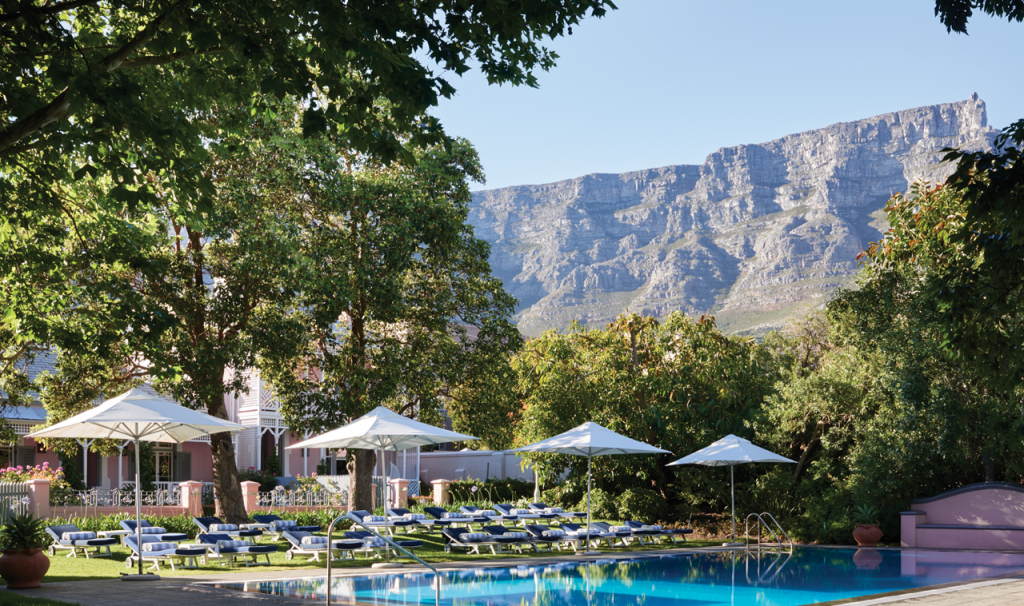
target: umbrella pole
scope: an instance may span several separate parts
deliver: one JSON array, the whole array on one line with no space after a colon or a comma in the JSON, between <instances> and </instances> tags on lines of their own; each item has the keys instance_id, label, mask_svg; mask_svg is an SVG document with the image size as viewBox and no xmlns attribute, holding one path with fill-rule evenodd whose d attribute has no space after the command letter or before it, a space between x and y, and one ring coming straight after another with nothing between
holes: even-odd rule
<instances>
[{"instance_id":1,"label":"umbrella pole","mask_svg":"<svg viewBox=\"0 0 1024 606\"><path fill-rule=\"evenodd\" d=\"M589 545L589 534L591 522L591 465L592 455L588 453L588 476L587 499L587 519L586 532L587 540L586 544Z\"/></svg>"},{"instance_id":2,"label":"umbrella pole","mask_svg":"<svg viewBox=\"0 0 1024 606\"><path fill-rule=\"evenodd\" d=\"M735 540L735 526L736 522L735 515L735 500L734 477L734 465L730 465L731 492L732 512L732 539Z\"/></svg>"},{"instance_id":3,"label":"umbrella pole","mask_svg":"<svg viewBox=\"0 0 1024 606\"><path fill-rule=\"evenodd\" d=\"M143 547L141 539L141 465L141 458L140 443L137 437L134 441L135 449L136 479L135 486L136 513L137 513L136 525L137 543L139 554L138 560L139 566L139 575L144 575L143 566L142 551Z\"/></svg>"},{"instance_id":4,"label":"umbrella pole","mask_svg":"<svg viewBox=\"0 0 1024 606\"><path fill-rule=\"evenodd\" d=\"M384 457L385 451L382 443L381 457L384 485L383 495L384 497L384 504L383 509L385 520L385 534L390 537L389 526L389 518L388 514L389 496L388 467L388 463ZM390 563L390 555L391 547L386 544L386 563Z\"/></svg>"}]
</instances>

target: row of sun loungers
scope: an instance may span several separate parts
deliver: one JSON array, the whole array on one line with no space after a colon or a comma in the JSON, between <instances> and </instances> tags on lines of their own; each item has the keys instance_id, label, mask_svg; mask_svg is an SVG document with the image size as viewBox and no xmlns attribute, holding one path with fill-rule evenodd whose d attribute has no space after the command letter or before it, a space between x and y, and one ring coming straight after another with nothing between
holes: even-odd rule
<instances>
[{"instance_id":1,"label":"row of sun loungers","mask_svg":"<svg viewBox=\"0 0 1024 606\"><path fill-rule=\"evenodd\" d=\"M691 529L669 529L628 520L621 527L598 521L587 527L566 521L586 515L547 507L540 503L525 511L516 509L507 504L496 505L493 511L468 506L455 513L436 506L425 508L426 514L414 514L407 509L398 508L388 509L389 519L363 511L351 512L364 526L393 532L394 528L439 530L446 540L445 550L462 549L469 553L481 553L484 548L495 554L531 549L539 551L605 543L608 547L625 546L635 541L642 545L663 540L682 541ZM158 570L161 563L194 568L196 560L206 561L214 556L221 565L242 561L247 566L257 563L262 555L269 565L269 554L278 551L277 546L255 544L264 531L225 523L214 516L193 519L199 528L198 545L181 547L189 538L187 534L168 532L143 520L141 524L141 545L136 533L136 521L124 520L119 525L131 534L125 538L125 545L132 551L125 565L130 568L140 559ZM328 544L327 537L315 535L320 526L302 526L274 515L253 516L258 524L266 525L273 539L283 536L290 546L284 557L309 556L310 561L319 561L320 555L343 559L361 553L369 557L379 557L391 547L382 539L365 530L348 530ZM117 540L82 531L73 525L59 525L46 528L53 542L49 549L52 556L59 550L70 550L69 557L81 555L110 557L110 548ZM423 545L422 540L394 540L398 545L411 551ZM526 521L558 521L558 529ZM523 521L523 528L507 528L502 522L513 523ZM474 523L481 528L472 530Z\"/></svg>"}]
</instances>

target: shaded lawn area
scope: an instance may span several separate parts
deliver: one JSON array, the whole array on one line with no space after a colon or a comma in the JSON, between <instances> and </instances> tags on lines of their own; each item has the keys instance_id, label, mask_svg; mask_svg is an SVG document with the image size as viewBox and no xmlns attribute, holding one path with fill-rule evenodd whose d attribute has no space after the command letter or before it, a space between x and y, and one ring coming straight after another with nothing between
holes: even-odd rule
<instances>
[{"instance_id":1,"label":"shaded lawn area","mask_svg":"<svg viewBox=\"0 0 1024 606\"><path fill-rule=\"evenodd\" d=\"M118 578L122 573L137 572L137 562L131 571L124 565L130 551L125 547L112 548L113 558L73 558L65 557L66 552L58 552L57 556L50 558L51 566L43 582L79 581ZM297 556L289 561L284 558L289 545L284 539L272 543L268 537L259 544L276 544L279 552L270 555L270 565L265 565L265 558L261 555L262 566L248 568L239 562L231 567L218 565L216 558L211 558L208 564L195 569L177 569L173 572L168 565L161 564L158 574L166 576L214 574L245 571L276 571L309 569L314 574L326 568L326 555L322 553L320 562L309 562L307 556ZM573 551L535 552L531 549L522 553L494 555L489 552L479 555L468 555L460 551L444 552L444 538L439 534L413 533L409 535L401 534L395 538L424 540L424 546L415 550L415 554L431 564L458 561L498 561L505 559L528 557L547 557L562 555L571 555ZM629 547L619 547L610 549L603 545L600 550L609 554L683 547L699 547L711 545L720 545L722 541L690 541L677 544L669 543L641 546L635 543ZM356 560L347 559L332 563L332 569L370 568L372 563L382 561L358 555ZM410 558L404 557L397 561L410 562ZM147 570L152 565L146 564Z\"/></svg>"},{"instance_id":2,"label":"shaded lawn area","mask_svg":"<svg viewBox=\"0 0 1024 606\"><path fill-rule=\"evenodd\" d=\"M4 590L0 591L0 606L75 606L67 602L48 599L31 597L32 589L28 590Z\"/></svg>"}]
</instances>

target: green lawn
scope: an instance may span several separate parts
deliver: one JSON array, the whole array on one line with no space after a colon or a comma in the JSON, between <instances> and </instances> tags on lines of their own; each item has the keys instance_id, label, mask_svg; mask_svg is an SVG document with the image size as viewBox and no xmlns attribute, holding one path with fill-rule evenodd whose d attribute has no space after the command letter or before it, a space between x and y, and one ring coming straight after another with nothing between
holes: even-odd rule
<instances>
[{"instance_id":1,"label":"green lawn","mask_svg":"<svg viewBox=\"0 0 1024 606\"><path fill-rule=\"evenodd\" d=\"M125 564L128 553L127 547L112 548L114 558L65 558L66 552L58 552L56 556L51 558L51 566L43 582L77 581L116 578L129 571ZM444 553L443 548L443 538L438 534L410 534L407 538L424 540L424 546L415 551L418 556L431 563L458 561L496 560L525 557L548 557L561 554L568 555L568 551L550 553L546 552L537 553L532 552L497 555L488 553L481 555L469 555L459 552ZM321 555L321 562L309 562L307 557L299 556L289 561L284 558L289 544L283 539L275 543L280 550L270 557L271 564L248 570L274 570L325 569L326 563ZM247 568L239 563L232 567L218 565L215 559L211 559L210 563L197 569L171 571L169 566L161 565L159 573L163 575L187 575L220 574L232 571L243 571ZM721 541L691 541L687 543L640 546L635 544L628 548L600 549L608 553L651 550L687 546L696 547L721 544ZM369 568L372 563L380 560L371 560L358 555L356 560L346 560L332 564L332 568ZM261 544L270 544L268 538ZM407 537L403 533L399 538ZM406 557L401 561L410 561Z\"/></svg>"}]
</instances>

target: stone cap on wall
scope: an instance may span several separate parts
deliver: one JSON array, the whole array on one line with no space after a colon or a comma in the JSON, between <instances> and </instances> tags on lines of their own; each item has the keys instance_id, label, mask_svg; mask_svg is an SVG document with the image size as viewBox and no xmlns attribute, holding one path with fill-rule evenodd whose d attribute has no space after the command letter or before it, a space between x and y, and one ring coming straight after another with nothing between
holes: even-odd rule
<instances>
[{"instance_id":1,"label":"stone cap on wall","mask_svg":"<svg viewBox=\"0 0 1024 606\"><path fill-rule=\"evenodd\" d=\"M926 498L915 499L911 501L912 505L931 503L946 498L976 491L998 489L1024 493L1024 486L1006 482L982 482L964 486L959 488L947 491L935 496Z\"/></svg>"}]
</instances>

